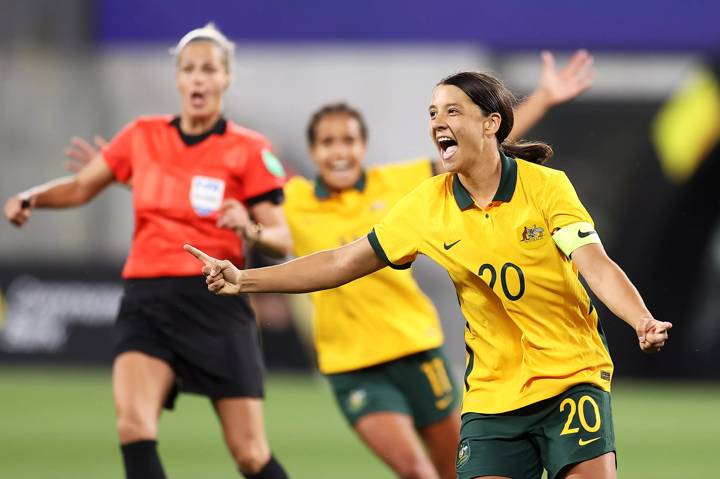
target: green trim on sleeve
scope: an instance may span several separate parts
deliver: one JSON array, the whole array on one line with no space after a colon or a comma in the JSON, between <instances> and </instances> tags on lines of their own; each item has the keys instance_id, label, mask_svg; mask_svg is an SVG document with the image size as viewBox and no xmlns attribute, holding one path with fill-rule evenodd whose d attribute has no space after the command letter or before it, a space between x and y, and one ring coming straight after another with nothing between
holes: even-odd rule
<instances>
[{"instance_id":1,"label":"green trim on sleeve","mask_svg":"<svg viewBox=\"0 0 720 479\"><path fill-rule=\"evenodd\" d=\"M584 222L578 222L563 227L553 233L552 238L560 250L568 257L577 249L582 246L589 244L602 244L599 236L590 223Z\"/></svg>"},{"instance_id":2,"label":"green trim on sleeve","mask_svg":"<svg viewBox=\"0 0 720 479\"><path fill-rule=\"evenodd\" d=\"M402 265L397 265L391 262L384 251L381 245L373 228L367 236L370 243L373 249L379 258L384 261L387 265L394 269L398 270L402 270L407 269L411 267L412 261Z\"/></svg>"}]
</instances>

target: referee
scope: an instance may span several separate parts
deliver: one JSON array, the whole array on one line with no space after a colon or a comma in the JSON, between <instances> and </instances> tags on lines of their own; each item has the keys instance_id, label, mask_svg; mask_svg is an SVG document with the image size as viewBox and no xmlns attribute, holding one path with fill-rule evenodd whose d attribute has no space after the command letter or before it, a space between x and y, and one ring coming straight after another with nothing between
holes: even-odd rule
<instances>
[{"instance_id":1,"label":"referee","mask_svg":"<svg viewBox=\"0 0 720 479\"><path fill-rule=\"evenodd\" d=\"M7 220L22 227L35 208L67 208L87 203L113 182L132 183L135 229L132 244L123 272L124 294L115 327L117 341L113 371L113 390L119 436L127 479L161 479L166 477L156 449L158 419L163 408L172 409L178 391L209 396L219 417L226 443L240 471L248 478L281 479L288 477L270 451L265 435L262 410L263 367L255 320L246 295L224 298L205 294L194 260L181 251L181 244L192 241L218 256L230 258L242 266L244 245L254 245L280 258L288 254L292 244L282 212L284 173L267 139L222 117L223 95L230 85L233 44L211 24L185 34L176 47L176 82L180 97L179 116L140 117L125 127L87 166L71 177L56 180L12 196L3 207Z\"/></svg>"}]
</instances>

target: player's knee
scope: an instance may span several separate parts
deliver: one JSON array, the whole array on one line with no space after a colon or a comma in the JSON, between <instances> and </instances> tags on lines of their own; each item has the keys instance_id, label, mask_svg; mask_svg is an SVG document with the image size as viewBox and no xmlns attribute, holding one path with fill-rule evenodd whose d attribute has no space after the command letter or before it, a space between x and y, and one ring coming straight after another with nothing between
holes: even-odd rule
<instances>
[{"instance_id":1,"label":"player's knee","mask_svg":"<svg viewBox=\"0 0 720 479\"><path fill-rule=\"evenodd\" d=\"M228 445L239 470L246 474L256 474L266 465L270 458L270 453L269 449L266 445L260 444L246 443L244 444L237 443Z\"/></svg>"},{"instance_id":2,"label":"player's knee","mask_svg":"<svg viewBox=\"0 0 720 479\"><path fill-rule=\"evenodd\" d=\"M157 437L157 422L152 420L144 419L138 415L132 414L119 414L117 420L116 426L119 437L121 443L126 443L139 440L154 439Z\"/></svg>"}]
</instances>

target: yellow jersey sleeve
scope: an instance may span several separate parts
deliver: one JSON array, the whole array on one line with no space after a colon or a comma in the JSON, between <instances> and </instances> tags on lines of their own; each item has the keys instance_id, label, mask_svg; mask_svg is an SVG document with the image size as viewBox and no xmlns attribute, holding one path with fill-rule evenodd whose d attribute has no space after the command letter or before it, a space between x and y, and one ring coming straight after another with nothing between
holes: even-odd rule
<instances>
[{"instance_id":1,"label":"yellow jersey sleeve","mask_svg":"<svg viewBox=\"0 0 720 479\"><path fill-rule=\"evenodd\" d=\"M422 237L417 228L418 223L417 212L422 210L422 202L416 190L401 199L390 211L380 223L376 224L368 236L368 240L378 256L391 267L395 269L408 269L417 256Z\"/></svg>"},{"instance_id":2,"label":"yellow jersey sleeve","mask_svg":"<svg viewBox=\"0 0 720 479\"><path fill-rule=\"evenodd\" d=\"M572 184L563 172L557 172L549 182L545 195L546 202L545 212L553 239L560 250L568 257L578 248L584 245L594 243L602 243L595 229L592 219L580 200Z\"/></svg>"}]
</instances>

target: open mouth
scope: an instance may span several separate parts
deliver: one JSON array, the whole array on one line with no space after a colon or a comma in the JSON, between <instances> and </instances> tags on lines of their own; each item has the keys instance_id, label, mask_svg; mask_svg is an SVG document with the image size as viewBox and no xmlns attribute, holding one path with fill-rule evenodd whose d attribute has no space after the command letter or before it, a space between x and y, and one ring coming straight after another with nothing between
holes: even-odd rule
<instances>
[{"instance_id":1,"label":"open mouth","mask_svg":"<svg viewBox=\"0 0 720 479\"><path fill-rule=\"evenodd\" d=\"M205 99L205 95L203 93L197 92L192 92L190 96L190 101L192 106L197 107L202 107L204 104Z\"/></svg>"},{"instance_id":2,"label":"open mouth","mask_svg":"<svg viewBox=\"0 0 720 479\"><path fill-rule=\"evenodd\" d=\"M458 148L457 140L447 136L440 136L436 140L442 152L442 159L446 160L450 159L454 155Z\"/></svg>"},{"instance_id":3,"label":"open mouth","mask_svg":"<svg viewBox=\"0 0 720 479\"><path fill-rule=\"evenodd\" d=\"M351 170L353 165L351 161L346 159L338 160L332 161L329 165L329 169L333 172L342 172L346 171Z\"/></svg>"}]
</instances>

